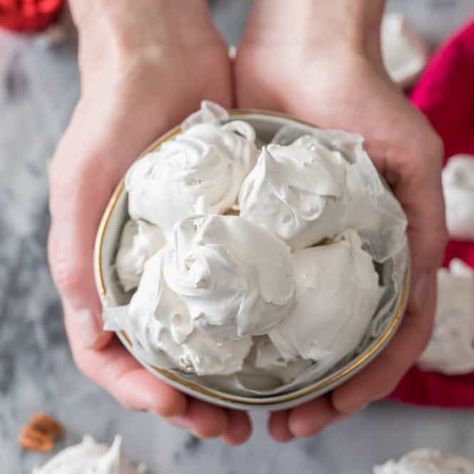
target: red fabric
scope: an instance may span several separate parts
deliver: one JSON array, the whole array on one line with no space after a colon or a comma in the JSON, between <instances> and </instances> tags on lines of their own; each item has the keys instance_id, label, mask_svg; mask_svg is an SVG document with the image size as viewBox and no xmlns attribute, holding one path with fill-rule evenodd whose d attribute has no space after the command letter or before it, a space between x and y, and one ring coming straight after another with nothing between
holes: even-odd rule
<instances>
[{"instance_id":1,"label":"red fabric","mask_svg":"<svg viewBox=\"0 0 474 474\"><path fill-rule=\"evenodd\" d=\"M447 41L434 56L412 94L412 101L428 118L443 140L446 158L458 153L474 154L474 20ZM403 402L420 405L460 408L474 407L474 373L460 376L446 376L441 374L427 372L414 367L405 376L391 397ZM445 267L452 258L459 258L474 268L474 243L450 241L446 249L444 263Z\"/></svg>"},{"instance_id":2,"label":"red fabric","mask_svg":"<svg viewBox=\"0 0 474 474\"><path fill-rule=\"evenodd\" d=\"M472 21L444 44L433 57L428 67L412 93L412 101L419 109L423 111L444 141L446 156L448 157L458 153L474 153L474 21Z\"/></svg>"},{"instance_id":3,"label":"red fabric","mask_svg":"<svg viewBox=\"0 0 474 474\"><path fill-rule=\"evenodd\" d=\"M40 31L46 28L55 21L63 5L63 0L0 0L0 27L15 31L28 32Z\"/></svg>"}]
</instances>

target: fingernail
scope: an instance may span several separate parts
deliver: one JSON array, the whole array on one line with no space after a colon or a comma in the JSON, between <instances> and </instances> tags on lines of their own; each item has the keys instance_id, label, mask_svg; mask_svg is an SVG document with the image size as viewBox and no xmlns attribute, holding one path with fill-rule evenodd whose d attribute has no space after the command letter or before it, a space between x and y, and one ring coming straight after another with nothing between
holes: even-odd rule
<instances>
[{"instance_id":1,"label":"fingernail","mask_svg":"<svg viewBox=\"0 0 474 474\"><path fill-rule=\"evenodd\" d=\"M91 311L86 309L82 309L84 310L79 310L74 313L73 317L75 320L77 331L76 337L80 340L83 347L88 348L93 348L101 336L102 332L99 327L96 319Z\"/></svg>"},{"instance_id":2,"label":"fingernail","mask_svg":"<svg viewBox=\"0 0 474 474\"><path fill-rule=\"evenodd\" d=\"M424 272L426 273L421 274L416 283L415 287L414 302L418 310L422 308L424 303L428 287L428 283L430 274L429 272Z\"/></svg>"}]
</instances>

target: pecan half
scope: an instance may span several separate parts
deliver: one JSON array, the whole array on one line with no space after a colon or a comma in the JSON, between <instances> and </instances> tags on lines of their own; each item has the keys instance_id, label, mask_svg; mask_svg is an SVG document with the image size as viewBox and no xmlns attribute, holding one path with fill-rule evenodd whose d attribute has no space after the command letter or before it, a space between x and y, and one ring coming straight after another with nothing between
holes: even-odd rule
<instances>
[{"instance_id":1,"label":"pecan half","mask_svg":"<svg viewBox=\"0 0 474 474\"><path fill-rule=\"evenodd\" d=\"M21 447L27 450L31 450L45 452L51 451L54 447L56 438L64 434L64 430L60 423L52 417L42 413L35 413L32 417L29 422L21 431L18 441Z\"/></svg>"}]
</instances>

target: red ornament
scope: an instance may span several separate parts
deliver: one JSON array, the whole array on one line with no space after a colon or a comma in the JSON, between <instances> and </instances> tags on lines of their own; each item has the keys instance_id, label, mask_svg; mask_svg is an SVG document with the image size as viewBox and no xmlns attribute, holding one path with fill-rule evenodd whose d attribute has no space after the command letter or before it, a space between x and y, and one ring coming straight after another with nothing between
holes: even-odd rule
<instances>
[{"instance_id":1,"label":"red ornament","mask_svg":"<svg viewBox=\"0 0 474 474\"><path fill-rule=\"evenodd\" d=\"M55 21L63 5L63 0L0 0L0 27L15 31L29 32L42 31Z\"/></svg>"}]
</instances>

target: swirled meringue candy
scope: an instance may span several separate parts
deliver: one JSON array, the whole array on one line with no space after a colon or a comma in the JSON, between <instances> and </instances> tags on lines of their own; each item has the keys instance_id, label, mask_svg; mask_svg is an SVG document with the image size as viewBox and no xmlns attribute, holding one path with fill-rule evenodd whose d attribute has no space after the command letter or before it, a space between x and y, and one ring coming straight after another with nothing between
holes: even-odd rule
<instances>
[{"instance_id":1,"label":"swirled meringue candy","mask_svg":"<svg viewBox=\"0 0 474 474\"><path fill-rule=\"evenodd\" d=\"M474 273L472 269L461 261L456 259L451 262L449 270L444 268L438 270L437 280L438 294L434 326L431 338L429 343L419 360L418 364L421 368L450 375L457 374L462 374L474 371Z\"/></svg>"},{"instance_id":2,"label":"swirled meringue candy","mask_svg":"<svg viewBox=\"0 0 474 474\"><path fill-rule=\"evenodd\" d=\"M120 283L124 290L127 292L137 287L144 267L145 261L165 245L165 239L159 228L142 220L128 220L124 226L115 262L116 271Z\"/></svg>"},{"instance_id":3,"label":"swirled meringue candy","mask_svg":"<svg viewBox=\"0 0 474 474\"><path fill-rule=\"evenodd\" d=\"M250 337L244 337L237 340L211 335L198 327L194 327L190 313L183 300L169 288L163 276L163 268L165 247L147 261L139 285L128 306L121 308L109 308L104 311L105 328L109 330L124 330L131 341L138 357L155 366L175 368L183 371L200 375L228 374L240 371L244 360L250 350L252 342Z\"/></svg>"},{"instance_id":4,"label":"swirled meringue candy","mask_svg":"<svg viewBox=\"0 0 474 474\"><path fill-rule=\"evenodd\" d=\"M294 249L304 248L342 231L344 212L344 206L341 201L346 202L344 161L339 152L333 152L318 144L318 153L314 152L303 146L295 144L288 146L273 145L264 148L255 167L244 182L239 197L241 216L254 222L262 224L288 243Z\"/></svg>"},{"instance_id":5,"label":"swirled meringue candy","mask_svg":"<svg viewBox=\"0 0 474 474\"><path fill-rule=\"evenodd\" d=\"M403 455L398 461L394 460L388 460L385 464L373 467L373 474L474 474L474 462L461 457L449 454L445 454L435 450L427 449L419 449Z\"/></svg>"},{"instance_id":6,"label":"swirled meringue candy","mask_svg":"<svg viewBox=\"0 0 474 474\"><path fill-rule=\"evenodd\" d=\"M406 220L400 205L383 185L363 147L362 137L342 131L320 130L313 135L305 135L286 146L272 144L263 150L255 167L243 182L239 198L242 217L265 226L288 243L294 251L319 243L325 239L332 238L350 228L358 230L369 237L367 242L374 242L371 252L376 260L383 261L404 244ZM378 205L383 201L384 209Z\"/></svg>"},{"instance_id":7,"label":"swirled meringue candy","mask_svg":"<svg viewBox=\"0 0 474 474\"><path fill-rule=\"evenodd\" d=\"M289 248L284 242L274 236L266 229L237 216L208 215L185 219L176 226L172 242L164 250L164 276L170 288L186 305L192 317L194 324L204 329L209 333L234 338L250 335L263 335L290 313L293 304L295 288Z\"/></svg>"},{"instance_id":8,"label":"swirled meringue candy","mask_svg":"<svg viewBox=\"0 0 474 474\"><path fill-rule=\"evenodd\" d=\"M78 444L65 449L54 457L41 468L33 470L33 474L145 474L146 468L142 465L134 467L120 454L121 444L121 440L120 436L116 436L110 447L103 444L96 443L93 438L89 436L85 436L82 442Z\"/></svg>"},{"instance_id":9,"label":"swirled meringue candy","mask_svg":"<svg viewBox=\"0 0 474 474\"><path fill-rule=\"evenodd\" d=\"M300 358L317 361L321 371L328 369L355 350L365 333L380 300L382 293L371 256L361 248L361 241L356 231L349 230L336 239L333 243L309 248L296 252L292 256L296 285L295 305L290 315L269 332L269 337L283 358L288 361Z\"/></svg>"},{"instance_id":10,"label":"swirled meringue candy","mask_svg":"<svg viewBox=\"0 0 474 474\"><path fill-rule=\"evenodd\" d=\"M207 215L190 217L177 224L169 243L147 261L137 290L125 310L105 309L106 329L125 330L140 356L153 365L168 366L199 375L230 374L240 370L252 344L252 336L266 333L290 313L294 301L295 285L288 246L265 229L236 216Z\"/></svg>"},{"instance_id":11,"label":"swirled meringue candy","mask_svg":"<svg viewBox=\"0 0 474 474\"><path fill-rule=\"evenodd\" d=\"M125 184L129 199L129 211L131 218L147 220L160 228L165 234L171 232L174 224L185 217L196 214L219 214L229 209L235 204L242 181L255 164L257 149L255 142L255 132L251 125L241 121L231 121L222 126L211 123L202 123L191 126L171 140L165 142L158 150L147 155L133 164L125 176Z\"/></svg>"},{"instance_id":12,"label":"swirled meringue candy","mask_svg":"<svg viewBox=\"0 0 474 474\"><path fill-rule=\"evenodd\" d=\"M474 240L474 155L457 155L450 158L442 173L442 178L446 209L446 217L448 230L451 237L458 240Z\"/></svg>"}]
</instances>

